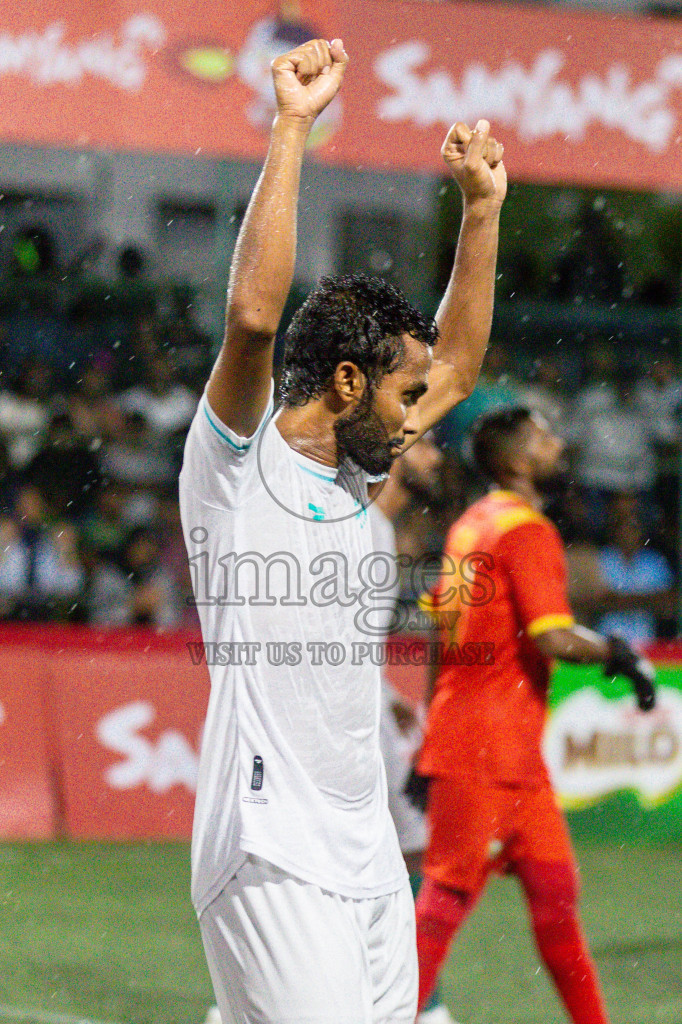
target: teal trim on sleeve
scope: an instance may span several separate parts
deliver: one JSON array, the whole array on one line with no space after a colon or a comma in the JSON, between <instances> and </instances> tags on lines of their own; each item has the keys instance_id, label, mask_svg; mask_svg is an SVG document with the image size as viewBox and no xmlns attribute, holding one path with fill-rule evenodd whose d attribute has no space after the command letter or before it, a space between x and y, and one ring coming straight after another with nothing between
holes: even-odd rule
<instances>
[{"instance_id":1,"label":"teal trim on sleeve","mask_svg":"<svg viewBox=\"0 0 682 1024\"><path fill-rule=\"evenodd\" d=\"M218 435L223 440L235 451L239 453L243 453L248 451L252 445L253 440L257 436L268 421L272 413L273 404L271 391L271 395L268 404L261 421L251 441L247 444L240 446L235 442L222 430L213 421L209 412L209 405L205 395L203 399L203 407L206 418L212 428Z\"/></svg>"},{"instance_id":2,"label":"teal trim on sleeve","mask_svg":"<svg viewBox=\"0 0 682 1024\"><path fill-rule=\"evenodd\" d=\"M206 403L204 406L204 411L207 419L210 425L216 433L236 451L239 452L243 452L248 451L251 446L250 444L240 446L231 440L229 436L222 431L212 420L208 411Z\"/></svg>"}]
</instances>

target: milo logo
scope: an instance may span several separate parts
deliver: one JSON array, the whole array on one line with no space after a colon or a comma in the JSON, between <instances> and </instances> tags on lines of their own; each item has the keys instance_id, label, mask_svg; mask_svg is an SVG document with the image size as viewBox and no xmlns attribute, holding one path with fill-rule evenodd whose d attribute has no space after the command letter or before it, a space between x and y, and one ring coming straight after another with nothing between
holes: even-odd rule
<instances>
[{"instance_id":1,"label":"milo logo","mask_svg":"<svg viewBox=\"0 0 682 1024\"><path fill-rule=\"evenodd\" d=\"M612 700L607 699L596 688L590 687L575 692L560 704L551 715L544 737L544 755L555 787L563 804L570 808L584 807L613 792L625 790L634 791L643 807L651 807L663 802L682 784L682 693L672 687L660 686L657 691L657 704L653 711L645 714L637 710L633 696Z\"/></svg>"}]
</instances>

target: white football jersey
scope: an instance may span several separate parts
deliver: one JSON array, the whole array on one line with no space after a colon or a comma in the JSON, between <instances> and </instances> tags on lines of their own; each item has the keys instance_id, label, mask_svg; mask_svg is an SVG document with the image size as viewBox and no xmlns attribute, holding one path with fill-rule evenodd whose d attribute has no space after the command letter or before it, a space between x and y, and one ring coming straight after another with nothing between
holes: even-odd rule
<instances>
[{"instance_id":1,"label":"white football jersey","mask_svg":"<svg viewBox=\"0 0 682 1024\"><path fill-rule=\"evenodd\" d=\"M192 897L199 914L212 901L249 853L263 858L297 877L354 899L395 893L403 885L405 870L387 805L386 780L379 748L380 672L365 651L380 636L371 571L373 546L367 511L366 475L350 462L337 470L316 463L292 450L278 431L270 404L256 433L246 440L220 422L203 396L189 432L180 479L181 513L211 681L211 692L202 745L192 844Z\"/></svg>"},{"instance_id":2,"label":"white football jersey","mask_svg":"<svg viewBox=\"0 0 682 1024\"><path fill-rule=\"evenodd\" d=\"M385 565L387 575L386 584L382 592L377 616L382 632L381 640L385 641L388 637L396 606L400 593L400 578L395 530L391 522L375 501L368 508L373 543L375 551L381 560L377 562L377 570Z\"/></svg>"}]
</instances>

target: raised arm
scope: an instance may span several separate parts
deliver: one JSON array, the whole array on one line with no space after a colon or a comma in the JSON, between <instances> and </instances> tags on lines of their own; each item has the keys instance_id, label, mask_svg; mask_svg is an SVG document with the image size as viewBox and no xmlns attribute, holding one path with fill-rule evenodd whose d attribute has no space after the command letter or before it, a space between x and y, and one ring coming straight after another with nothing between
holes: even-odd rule
<instances>
[{"instance_id":1,"label":"raised arm","mask_svg":"<svg viewBox=\"0 0 682 1024\"><path fill-rule=\"evenodd\" d=\"M465 124L457 123L449 131L441 151L448 169L459 185L463 196L463 215L455 258L450 278L436 316L440 337L434 351L434 361L429 376L429 389L420 402L420 426L422 432L427 430L454 406L470 395L475 386L488 342L492 321L500 210L506 194L507 179L502 157L504 147L489 135L490 127L487 121L480 120L472 132Z\"/></svg>"},{"instance_id":2,"label":"raised arm","mask_svg":"<svg viewBox=\"0 0 682 1024\"><path fill-rule=\"evenodd\" d=\"M296 226L301 167L308 134L317 116L333 98L340 87L347 60L341 41L312 40L276 59L272 66L277 105L267 157L241 226L232 262L227 298L225 339L208 383L207 394L211 407L222 421L240 435L249 437L257 427L268 401L272 371L274 339L293 278L296 254Z\"/></svg>"}]
</instances>

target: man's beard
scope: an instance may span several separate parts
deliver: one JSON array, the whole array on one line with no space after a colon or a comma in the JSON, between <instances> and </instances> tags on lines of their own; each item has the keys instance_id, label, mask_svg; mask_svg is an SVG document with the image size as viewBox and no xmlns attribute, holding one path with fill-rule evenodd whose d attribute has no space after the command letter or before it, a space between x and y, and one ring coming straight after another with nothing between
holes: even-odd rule
<instances>
[{"instance_id":1,"label":"man's beard","mask_svg":"<svg viewBox=\"0 0 682 1024\"><path fill-rule=\"evenodd\" d=\"M349 457L362 469L371 475L377 476L390 472L397 447L391 443L385 428L372 406L373 396L373 389L368 387L356 408L346 415L338 418L334 424L339 462L344 457Z\"/></svg>"}]
</instances>

